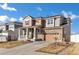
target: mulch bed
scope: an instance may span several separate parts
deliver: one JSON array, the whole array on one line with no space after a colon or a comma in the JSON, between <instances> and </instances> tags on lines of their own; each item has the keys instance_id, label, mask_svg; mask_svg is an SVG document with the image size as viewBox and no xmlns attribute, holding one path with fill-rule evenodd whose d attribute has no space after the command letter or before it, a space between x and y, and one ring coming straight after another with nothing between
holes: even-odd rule
<instances>
[{"instance_id":1,"label":"mulch bed","mask_svg":"<svg viewBox=\"0 0 79 59\"><path fill-rule=\"evenodd\" d=\"M41 48L35 51L40 52L41 52L53 54L57 54L65 49L73 44L73 43L66 44L66 43L57 42L52 44L51 44L46 47Z\"/></svg>"}]
</instances>

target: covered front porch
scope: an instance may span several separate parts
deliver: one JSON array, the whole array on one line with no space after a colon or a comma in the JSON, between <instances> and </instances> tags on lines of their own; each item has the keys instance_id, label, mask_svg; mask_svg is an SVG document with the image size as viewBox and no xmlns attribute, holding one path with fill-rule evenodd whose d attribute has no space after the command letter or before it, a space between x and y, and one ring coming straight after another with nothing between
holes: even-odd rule
<instances>
[{"instance_id":1,"label":"covered front porch","mask_svg":"<svg viewBox=\"0 0 79 59\"><path fill-rule=\"evenodd\" d=\"M23 27L21 28L19 28L18 33L18 40L23 40L27 41L25 40L36 41L37 39L41 39L39 38L38 37L38 33L39 35L38 30L41 34L41 28L35 27L24 27L26 28Z\"/></svg>"}]
</instances>

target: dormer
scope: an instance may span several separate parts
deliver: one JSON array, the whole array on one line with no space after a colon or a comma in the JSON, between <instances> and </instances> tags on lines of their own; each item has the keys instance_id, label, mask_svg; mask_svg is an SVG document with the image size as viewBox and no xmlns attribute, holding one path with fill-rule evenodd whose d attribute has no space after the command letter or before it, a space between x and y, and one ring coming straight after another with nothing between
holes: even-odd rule
<instances>
[{"instance_id":1,"label":"dormer","mask_svg":"<svg viewBox=\"0 0 79 59\"><path fill-rule=\"evenodd\" d=\"M23 23L23 27L33 26L32 25L32 17L30 16L26 16L25 18L24 16Z\"/></svg>"}]
</instances>

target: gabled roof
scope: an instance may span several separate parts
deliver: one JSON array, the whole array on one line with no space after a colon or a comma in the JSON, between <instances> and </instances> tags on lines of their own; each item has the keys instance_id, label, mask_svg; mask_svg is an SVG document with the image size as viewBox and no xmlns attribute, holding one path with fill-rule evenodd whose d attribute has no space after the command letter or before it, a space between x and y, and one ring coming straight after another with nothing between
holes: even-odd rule
<instances>
[{"instance_id":1,"label":"gabled roof","mask_svg":"<svg viewBox=\"0 0 79 59\"><path fill-rule=\"evenodd\" d=\"M12 22L6 23L6 25L13 24L22 24L22 22L19 22L16 21Z\"/></svg>"},{"instance_id":2,"label":"gabled roof","mask_svg":"<svg viewBox=\"0 0 79 59\"><path fill-rule=\"evenodd\" d=\"M59 26L55 27L46 27L42 29L59 29L64 28L60 26L58 27Z\"/></svg>"},{"instance_id":3,"label":"gabled roof","mask_svg":"<svg viewBox=\"0 0 79 59\"><path fill-rule=\"evenodd\" d=\"M33 19L31 20L42 19L46 20L46 18L55 17L61 17L66 18L64 15L60 14L59 15L55 15L43 17L42 16L38 17L33 17L29 15L28 16L24 16L23 19L23 20L27 17L31 17Z\"/></svg>"},{"instance_id":4,"label":"gabled roof","mask_svg":"<svg viewBox=\"0 0 79 59\"><path fill-rule=\"evenodd\" d=\"M33 20L33 17L29 15L28 16L24 16L23 19L23 20L27 17L31 17Z\"/></svg>"}]
</instances>

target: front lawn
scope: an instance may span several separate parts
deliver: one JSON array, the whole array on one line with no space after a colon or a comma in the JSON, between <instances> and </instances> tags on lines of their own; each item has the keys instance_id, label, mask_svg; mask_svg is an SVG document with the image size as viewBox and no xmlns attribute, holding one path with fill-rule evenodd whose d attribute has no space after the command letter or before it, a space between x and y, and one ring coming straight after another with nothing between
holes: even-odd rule
<instances>
[{"instance_id":1,"label":"front lawn","mask_svg":"<svg viewBox=\"0 0 79 59\"><path fill-rule=\"evenodd\" d=\"M7 42L0 42L0 48L11 48L22 45L29 43L31 42L28 41L11 41Z\"/></svg>"}]
</instances>

